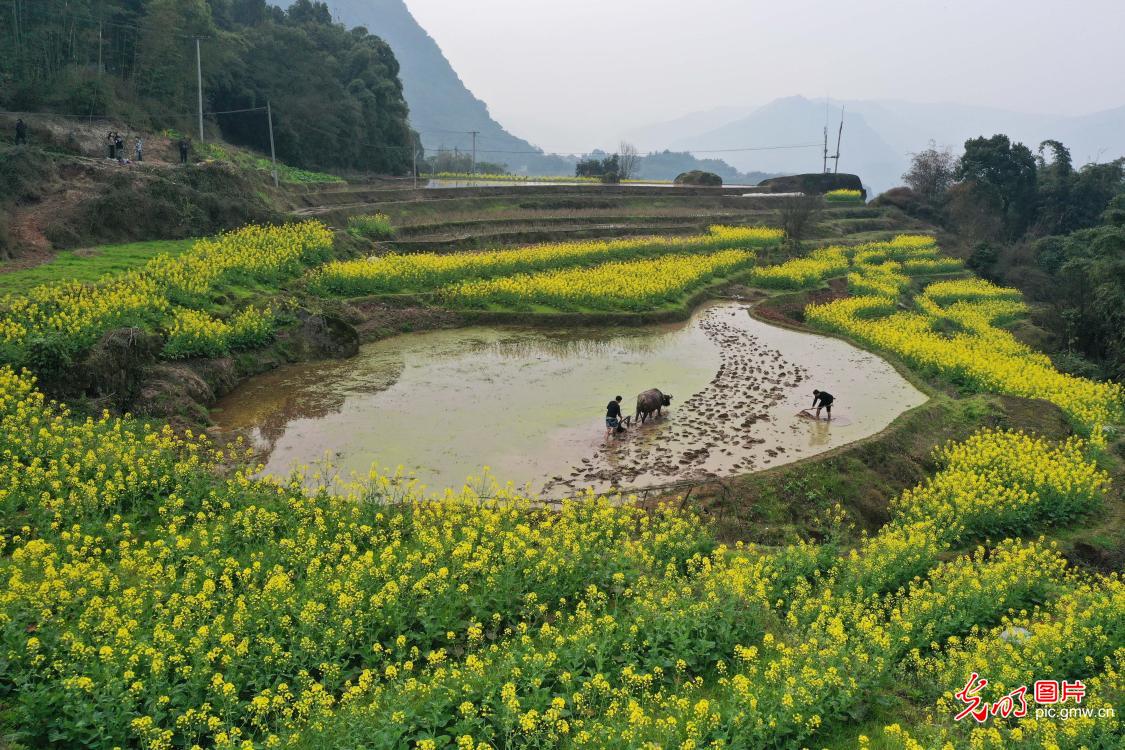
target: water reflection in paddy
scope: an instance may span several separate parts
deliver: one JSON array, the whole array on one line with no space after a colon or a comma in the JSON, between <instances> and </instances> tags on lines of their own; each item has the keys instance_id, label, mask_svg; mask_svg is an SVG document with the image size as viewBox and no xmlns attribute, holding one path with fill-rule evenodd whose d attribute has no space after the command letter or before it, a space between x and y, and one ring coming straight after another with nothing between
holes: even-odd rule
<instances>
[{"instance_id":1,"label":"water reflection in paddy","mask_svg":"<svg viewBox=\"0 0 1125 750\"><path fill-rule=\"evenodd\" d=\"M496 477L561 497L585 487L646 486L692 477L741 473L805 457L871 435L926 398L881 359L838 340L775 327L751 318L742 304L724 303L701 310L687 323L627 329L470 328L410 334L370 344L351 360L292 365L248 381L218 404L214 416L220 428L245 432L263 456L267 472L278 475L327 458L342 475L365 475L370 467L406 467L430 487L457 486L487 464ZM614 395L623 394L625 411L630 413L637 393L654 386L674 395L668 415L605 443L604 406ZM830 425L797 418L794 412L809 405L814 386L837 395L836 422Z\"/></svg>"}]
</instances>

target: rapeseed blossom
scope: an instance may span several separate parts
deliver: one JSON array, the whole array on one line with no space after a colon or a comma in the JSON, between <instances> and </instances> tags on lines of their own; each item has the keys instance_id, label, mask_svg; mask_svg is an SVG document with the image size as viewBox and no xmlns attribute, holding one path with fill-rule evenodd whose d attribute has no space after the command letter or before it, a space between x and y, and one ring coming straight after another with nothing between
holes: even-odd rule
<instances>
[{"instance_id":1,"label":"rapeseed blossom","mask_svg":"<svg viewBox=\"0 0 1125 750\"><path fill-rule=\"evenodd\" d=\"M607 262L649 258L671 254L708 253L727 249L763 247L781 242L782 230L764 227L736 227L712 226L708 233L684 237L658 236L611 240L592 240L534 245L506 250L451 253L421 253L380 255L362 259L330 263L311 274L309 282L313 289L323 292L355 296L364 294L410 292L432 292L459 282L498 278Z\"/></svg>"}]
</instances>

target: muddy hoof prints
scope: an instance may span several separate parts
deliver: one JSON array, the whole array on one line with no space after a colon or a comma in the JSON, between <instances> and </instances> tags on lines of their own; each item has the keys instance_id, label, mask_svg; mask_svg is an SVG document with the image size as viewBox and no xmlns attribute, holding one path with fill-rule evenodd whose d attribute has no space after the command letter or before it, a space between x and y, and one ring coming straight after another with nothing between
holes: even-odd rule
<instances>
[{"instance_id":1,"label":"muddy hoof prints","mask_svg":"<svg viewBox=\"0 0 1125 750\"><path fill-rule=\"evenodd\" d=\"M755 468L754 456L772 458L786 451L780 446L762 449L765 439L755 436L755 425L771 421L767 412L785 398L785 394L805 381L809 375L803 368L783 360L781 352L765 345L747 331L725 321L730 315L711 309L700 318L700 328L720 347L721 365L705 389L673 407L674 417L666 416L643 426L634 426L624 439L615 439L602 446L595 455L572 467L567 478L555 477L543 487L545 493L576 489L589 485L630 484L642 476L658 480L652 483L748 472Z\"/></svg>"}]
</instances>

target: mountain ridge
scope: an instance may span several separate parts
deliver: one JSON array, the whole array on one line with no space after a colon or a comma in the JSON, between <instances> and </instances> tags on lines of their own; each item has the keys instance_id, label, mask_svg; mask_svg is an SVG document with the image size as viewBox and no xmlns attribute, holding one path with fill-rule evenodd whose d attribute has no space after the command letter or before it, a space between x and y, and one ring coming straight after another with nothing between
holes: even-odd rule
<instances>
[{"instance_id":1,"label":"mountain ridge","mask_svg":"<svg viewBox=\"0 0 1125 750\"><path fill-rule=\"evenodd\" d=\"M443 148L467 151L472 150L472 137L468 131L479 131L477 138L478 158L482 161L506 162L513 171L538 172L561 169L566 165L556 157L545 155L531 143L510 133L491 116L486 103L474 95L461 79L436 42L416 20L403 0L328 0L328 5L338 20L349 26L363 26L389 43L400 64L400 76L411 111L411 120L428 152Z\"/></svg>"},{"instance_id":2,"label":"mountain ridge","mask_svg":"<svg viewBox=\"0 0 1125 750\"><path fill-rule=\"evenodd\" d=\"M957 152L968 138L1004 133L1035 150L1043 140L1057 139L1070 148L1077 165L1125 156L1125 106L1082 115L1056 115L1017 112L1000 108L952 103L921 103L890 99L873 100L829 100L827 122L830 133L829 151L834 151L833 132L839 122L842 109L846 113L840 170L856 172L877 192L901 183L901 175L909 166L910 154L924 149L932 139L939 147L948 146ZM807 142L791 137L798 133L812 142L822 142L826 101L797 96L779 98L759 107L744 106L745 116L731 121L728 114L739 109L737 105L695 112L631 130L627 135L643 143L653 134L679 132L669 148L691 150L702 156L714 149ZM807 159L804 150L723 154L725 159L741 170L781 171L818 171L823 159L819 149L809 148ZM685 124L698 128L693 133Z\"/></svg>"}]
</instances>

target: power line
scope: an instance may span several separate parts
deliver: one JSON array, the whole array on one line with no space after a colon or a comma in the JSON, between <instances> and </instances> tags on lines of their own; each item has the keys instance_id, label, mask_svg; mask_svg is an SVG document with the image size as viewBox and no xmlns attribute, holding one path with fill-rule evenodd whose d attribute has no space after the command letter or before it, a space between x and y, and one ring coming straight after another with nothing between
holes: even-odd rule
<instances>
[{"instance_id":1,"label":"power line","mask_svg":"<svg viewBox=\"0 0 1125 750\"><path fill-rule=\"evenodd\" d=\"M822 144L816 143L806 143L802 144L793 144L714 149L681 149L678 153L700 154L709 153L731 153L811 148L818 148ZM556 150L554 151L538 150L482 149L478 149L479 153L523 155L558 156L572 156L591 153L596 149ZM481 131L461 131L445 129L434 129L432 130L419 130L418 133L443 133L467 135L479 134ZM480 140L488 140L490 136L482 136ZM648 153L660 153L659 149Z\"/></svg>"},{"instance_id":2,"label":"power line","mask_svg":"<svg viewBox=\"0 0 1125 750\"><path fill-rule=\"evenodd\" d=\"M819 148L821 144L787 144L771 146L752 146L724 149L688 149L676 152L691 154L750 152L811 148ZM591 153L594 150L578 150L569 152L530 150L477 149L477 154L521 155L545 157L573 158ZM91 115L50 112L10 111L0 110L0 114L13 115L70 117L84 119L121 119L119 115L99 114ZM415 151L414 145L396 145L382 144L371 141L362 141L358 143L368 149L391 151ZM253 107L232 110L203 112L205 116L215 116L266 111L268 107ZM316 132L333 138L340 137L340 134L306 123L300 124L299 129ZM197 113L164 113L171 116L192 117ZM456 131L448 130L443 132L469 135L474 131ZM427 149L423 144L418 144L423 150L440 151L444 149L431 147ZM659 153L659 150L650 151L648 155Z\"/></svg>"}]
</instances>

